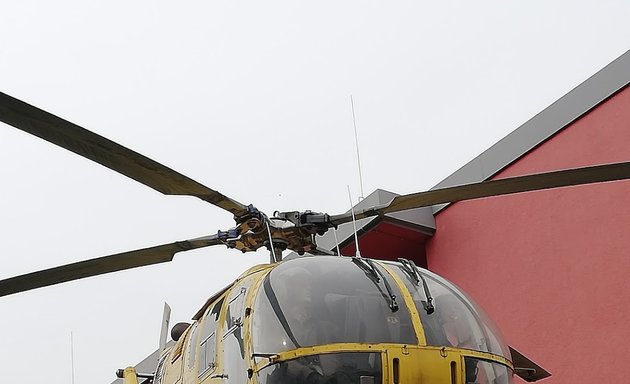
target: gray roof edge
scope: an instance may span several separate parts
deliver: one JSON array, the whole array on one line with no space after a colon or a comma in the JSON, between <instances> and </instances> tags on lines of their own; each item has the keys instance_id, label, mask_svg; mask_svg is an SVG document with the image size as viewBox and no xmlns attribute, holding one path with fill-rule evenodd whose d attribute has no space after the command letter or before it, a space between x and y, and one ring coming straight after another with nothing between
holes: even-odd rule
<instances>
[{"instance_id":1,"label":"gray roof edge","mask_svg":"<svg viewBox=\"0 0 630 384\"><path fill-rule=\"evenodd\" d=\"M630 49L619 57L526 122L495 144L432 188L435 189L483 181L494 175L576 120L607 99L625 87L630 83ZM449 204L433 206L433 212L437 213Z\"/></svg>"},{"instance_id":2,"label":"gray roof edge","mask_svg":"<svg viewBox=\"0 0 630 384\"><path fill-rule=\"evenodd\" d=\"M405 211L386 214L385 217L395 221L398 223L420 231L428 235L432 235L435 230L435 221L430 207L423 207ZM334 230L328 231L322 236L317 236L316 242L320 247L332 250L337 246L337 239L341 245L354 236L354 226L352 222L343 224L339 225L336 231L336 239ZM365 209L376 206L383 206L389 204L398 194L381 189L377 189L354 206L355 210ZM361 219L356 221L356 229L359 234L374 225L376 220L380 220L378 216Z\"/></svg>"}]
</instances>

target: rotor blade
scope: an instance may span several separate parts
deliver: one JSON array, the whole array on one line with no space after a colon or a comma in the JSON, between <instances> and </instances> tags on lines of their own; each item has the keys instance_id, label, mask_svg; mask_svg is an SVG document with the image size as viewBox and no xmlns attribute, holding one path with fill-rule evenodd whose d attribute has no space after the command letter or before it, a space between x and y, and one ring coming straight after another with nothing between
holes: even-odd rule
<instances>
[{"instance_id":1,"label":"rotor blade","mask_svg":"<svg viewBox=\"0 0 630 384\"><path fill-rule=\"evenodd\" d=\"M83 261L14 277L0 281L0 297L37 288L123 270L171 261L176 253L180 252L214 245L222 243L215 234L210 236L151 247Z\"/></svg>"},{"instance_id":2,"label":"rotor blade","mask_svg":"<svg viewBox=\"0 0 630 384\"><path fill-rule=\"evenodd\" d=\"M188 195L195 196L230 212L237 216L241 216L247 212L246 206L175 171L155 161L110 140L22 101L0 92L0 120L21 130L32 134L98 163L129 177L166 195Z\"/></svg>"},{"instance_id":3,"label":"rotor blade","mask_svg":"<svg viewBox=\"0 0 630 384\"><path fill-rule=\"evenodd\" d=\"M555 188L595 183L630 179L630 162L625 162L542 173L488 181L398 196L393 199L388 205L355 212L355 218L358 219L411 209L466 200L510 194ZM337 225L352 221L351 213L346 213L330 217L330 224Z\"/></svg>"}]
</instances>

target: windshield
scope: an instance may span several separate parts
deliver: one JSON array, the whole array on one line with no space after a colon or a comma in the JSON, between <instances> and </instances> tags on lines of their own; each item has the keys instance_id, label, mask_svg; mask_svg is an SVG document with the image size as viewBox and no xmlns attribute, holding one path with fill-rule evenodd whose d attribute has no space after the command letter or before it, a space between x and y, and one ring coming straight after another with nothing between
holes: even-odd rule
<instances>
[{"instance_id":1,"label":"windshield","mask_svg":"<svg viewBox=\"0 0 630 384\"><path fill-rule=\"evenodd\" d=\"M315 355L302 357L269 366L261 370L258 374L258 383L263 384L312 383L348 384L353 383L364 384L362 383L378 384L382 383L381 355L374 353L335 353L331 354Z\"/></svg>"},{"instance_id":2,"label":"windshield","mask_svg":"<svg viewBox=\"0 0 630 384\"><path fill-rule=\"evenodd\" d=\"M391 293L402 301L402 295L394 282L385 270L379 268L381 278L375 278L373 274L354 263L347 257L304 257L284 262L272 270L259 289L254 308L253 324L255 353L275 353L301 347L343 342L364 343L393 343L418 344L408 310L403 304L396 311L391 308L391 298L382 277L388 279Z\"/></svg>"},{"instance_id":3,"label":"windshield","mask_svg":"<svg viewBox=\"0 0 630 384\"><path fill-rule=\"evenodd\" d=\"M435 311L429 315L425 309L427 299L422 286L417 284L409 275L399 263L388 263L401 278L412 295L423 325L426 340L428 345L453 347L493 353L510 359L509 349L503 341L499 331L481 308L460 289L440 276L423 269L417 268L418 272L424 277L431 295L434 300Z\"/></svg>"},{"instance_id":4,"label":"windshield","mask_svg":"<svg viewBox=\"0 0 630 384\"><path fill-rule=\"evenodd\" d=\"M464 360L465 362L465 377L466 383L485 384L509 384L513 383L513 376L512 371L505 366L494 362L486 361L466 356Z\"/></svg>"}]
</instances>

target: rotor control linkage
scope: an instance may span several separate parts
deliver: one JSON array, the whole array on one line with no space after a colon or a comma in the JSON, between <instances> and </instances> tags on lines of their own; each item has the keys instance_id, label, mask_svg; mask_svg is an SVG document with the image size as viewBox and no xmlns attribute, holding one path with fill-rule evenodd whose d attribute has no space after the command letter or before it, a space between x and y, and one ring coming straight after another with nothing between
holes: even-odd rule
<instances>
[{"instance_id":1,"label":"rotor control linkage","mask_svg":"<svg viewBox=\"0 0 630 384\"><path fill-rule=\"evenodd\" d=\"M316 235L323 235L330 228L334 227L328 214L317 213L310 211L299 212L295 211L281 213L277 212L270 218L251 205L247 209L247 213L235 218L237 225L226 231L218 231L217 238L229 248L239 250L244 253L254 251L262 247L266 247L281 255L282 251L289 249L300 254L307 252L320 254L328 252L317 247L315 239ZM273 257L276 262L281 259Z\"/></svg>"},{"instance_id":2,"label":"rotor control linkage","mask_svg":"<svg viewBox=\"0 0 630 384\"><path fill-rule=\"evenodd\" d=\"M218 238L221 240L226 241L230 239L236 238L239 236L239 232L237 228L231 228L230 230L224 231L219 230L217 234Z\"/></svg>"},{"instance_id":3,"label":"rotor control linkage","mask_svg":"<svg viewBox=\"0 0 630 384\"><path fill-rule=\"evenodd\" d=\"M240 224L247 221L251 219L254 219L263 220L265 215L261 212L254 206L250 203L246 208L246 212L240 215L236 216L235 214L234 219L237 224Z\"/></svg>"},{"instance_id":4,"label":"rotor control linkage","mask_svg":"<svg viewBox=\"0 0 630 384\"><path fill-rule=\"evenodd\" d=\"M265 215L252 205L248 205L246 214L235 218L237 226L224 231L218 230L217 237L229 248L241 250L243 252L254 251L262 245L257 239L262 233L268 220Z\"/></svg>"},{"instance_id":5,"label":"rotor control linkage","mask_svg":"<svg viewBox=\"0 0 630 384\"><path fill-rule=\"evenodd\" d=\"M274 218L288 221L312 234L322 235L327 232L331 228L336 228L337 226L332 223L330 219L330 215L323 213L313 212L309 210L302 212L297 211L281 212L274 212Z\"/></svg>"},{"instance_id":6,"label":"rotor control linkage","mask_svg":"<svg viewBox=\"0 0 630 384\"><path fill-rule=\"evenodd\" d=\"M226 241L237 239L241 235L249 232L254 231L260 228L263 221L256 218L251 218L246 221L242 222L237 226L224 231L219 230L217 233L218 239Z\"/></svg>"}]
</instances>

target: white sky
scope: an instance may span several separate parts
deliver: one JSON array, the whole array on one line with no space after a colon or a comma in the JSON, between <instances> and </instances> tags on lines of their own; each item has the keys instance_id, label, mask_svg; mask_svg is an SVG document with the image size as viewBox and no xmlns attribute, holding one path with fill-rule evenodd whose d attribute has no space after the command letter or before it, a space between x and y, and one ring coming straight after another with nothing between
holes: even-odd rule
<instances>
[{"instance_id":1,"label":"white sky","mask_svg":"<svg viewBox=\"0 0 630 384\"><path fill-rule=\"evenodd\" d=\"M242 202L255 204L264 211L306 209L339 213L348 209L347 184L359 195L350 96L355 98L365 193L381 188L404 194L431 187L630 48L629 2L625 1L507 1L483 2L356 1L282 2L132 1L20 1L3 1L0 10L0 90L52 112L144 154ZM266 253L245 255L218 247L179 254L172 263L132 270L0 298L0 364L3 382L71 383L70 332L74 335L75 383L110 383L116 369L138 362L157 347L163 301L173 306L173 322L188 320L212 293L228 283L248 266L268 260ZM0 234L2 242L0 278L128 250L209 234L232 226L231 215L191 197L167 197L110 170L0 123Z\"/></svg>"}]
</instances>

